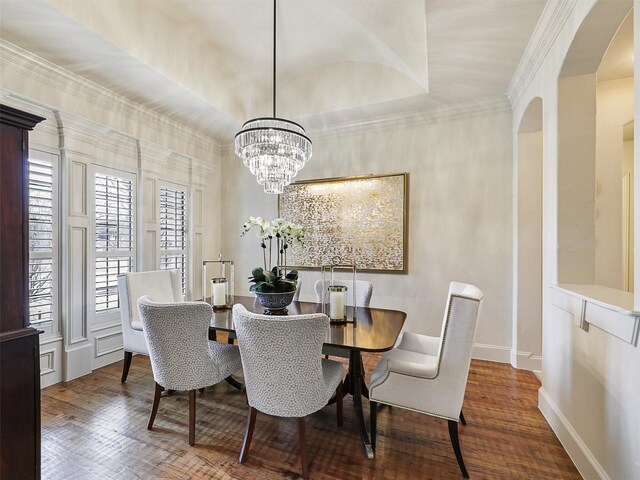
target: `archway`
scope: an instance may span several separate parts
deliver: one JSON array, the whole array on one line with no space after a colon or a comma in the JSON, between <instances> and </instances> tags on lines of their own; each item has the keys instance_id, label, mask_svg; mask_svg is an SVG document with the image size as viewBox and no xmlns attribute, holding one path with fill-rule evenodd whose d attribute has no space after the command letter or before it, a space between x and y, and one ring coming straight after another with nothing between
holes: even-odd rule
<instances>
[{"instance_id":1,"label":"archway","mask_svg":"<svg viewBox=\"0 0 640 480\"><path fill-rule=\"evenodd\" d=\"M543 103L541 98L536 97L528 105L522 117L517 134L517 161L514 182L517 189L514 206L515 212L513 321L511 362L514 367L535 371L541 371L542 337L542 213Z\"/></svg>"}]
</instances>

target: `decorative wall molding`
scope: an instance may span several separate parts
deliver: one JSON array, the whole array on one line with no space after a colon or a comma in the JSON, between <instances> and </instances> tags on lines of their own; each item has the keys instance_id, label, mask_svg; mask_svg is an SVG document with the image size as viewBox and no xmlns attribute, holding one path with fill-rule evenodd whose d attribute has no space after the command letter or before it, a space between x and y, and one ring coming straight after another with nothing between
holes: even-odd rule
<instances>
[{"instance_id":1,"label":"decorative wall molding","mask_svg":"<svg viewBox=\"0 0 640 480\"><path fill-rule=\"evenodd\" d=\"M42 122L38 123L37 128L30 132L29 141L29 147L39 149L43 147L50 149L52 148L59 149L59 135L58 120L54 111L50 108L44 106L37 103L25 101L16 97L12 96L10 92L0 88L0 101L4 104L35 115L45 118Z\"/></svg>"},{"instance_id":2,"label":"decorative wall molding","mask_svg":"<svg viewBox=\"0 0 640 480\"><path fill-rule=\"evenodd\" d=\"M401 112L396 115L369 119L361 122L337 122L321 128L311 127L306 130L311 139L341 137L361 134L374 133L390 129L417 127L433 123L475 116L494 112L511 111L510 105L506 96L499 96L485 99L446 105L433 110L424 110L409 112ZM231 157L239 161L241 160L235 156L233 140L223 144L220 151L223 159Z\"/></svg>"},{"instance_id":3,"label":"decorative wall molding","mask_svg":"<svg viewBox=\"0 0 640 480\"><path fill-rule=\"evenodd\" d=\"M55 349L49 349L45 351L40 351L40 375L44 376L49 374L55 372Z\"/></svg>"},{"instance_id":4,"label":"decorative wall molding","mask_svg":"<svg viewBox=\"0 0 640 480\"><path fill-rule=\"evenodd\" d=\"M220 143L205 135L129 100L123 96L96 84L11 43L0 39L0 57L2 61L3 68L10 68L20 75L33 81L61 92L73 92L74 96L107 111L117 111L124 118L136 117L146 125L168 132L183 145L192 145L200 152L209 152L213 155L220 155ZM56 111L57 109L30 99L25 99L22 95L4 89L2 95L14 98L19 101L26 101ZM202 159L202 163L206 166L210 161Z\"/></svg>"},{"instance_id":5,"label":"decorative wall molding","mask_svg":"<svg viewBox=\"0 0 640 480\"><path fill-rule=\"evenodd\" d=\"M611 480L607 473L565 416L542 386L539 390L538 405L541 412L575 465L581 475L586 479L592 479Z\"/></svg>"},{"instance_id":6,"label":"decorative wall molding","mask_svg":"<svg viewBox=\"0 0 640 480\"><path fill-rule=\"evenodd\" d=\"M550 0L545 6L544 10L513 76L506 93L513 111L518 104L563 28L578 0Z\"/></svg>"},{"instance_id":7,"label":"decorative wall molding","mask_svg":"<svg viewBox=\"0 0 640 480\"><path fill-rule=\"evenodd\" d=\"M337 122L320 129L310 128L307 132L312 138L337 137L367 133L373 133L390 129L414 127L442 121L468 117L493 112L506 111L510 109L509 103L506 96L499 96L469 102L453 103L430 110L424 109L412 112L401 112L394 116L388 116L370 119L365 121L344 123Z\"/></svg>"},{"instance_id":8,"label":"decorative wall molding","mask_svg":"<svg viewBox=\"0 0 640 480\"><path fill-rule=\"evenodd\" d=\"M122 330L117 331L94 336L94 356L97 358L123 350Z\"/></svg>"}]
</instances>

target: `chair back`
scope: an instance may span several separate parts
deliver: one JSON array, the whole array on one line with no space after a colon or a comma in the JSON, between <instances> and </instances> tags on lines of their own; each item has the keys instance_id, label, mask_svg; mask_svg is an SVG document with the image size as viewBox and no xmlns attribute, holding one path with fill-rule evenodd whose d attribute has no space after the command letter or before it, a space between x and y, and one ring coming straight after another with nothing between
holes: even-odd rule
<instances>
[{"instance_id":1,"label":"chair back","mask_svg":"<svg viewBox=\"0 0 640 480\"><path fill-rule=\"evenodd\" d=\"M123 320L127 319L129 323L134 329L139 330L142 328L137 306L137 300L141 297L146 295L152 300L158 302L179 302L183 301L180 274L179 270L158 270L156 271L130 272L118 276L118 285L121 315Z\"/></svg>"},{"instance_id":2,"label":"chair back","mask_svg":"<svg viewBox=\"0 0 640 480\"><path fill-rule=\"evenodd\" d=\"M332 282L329 280L321 281L323 280L317 280L314 285L315 289L317 303L326 303L329 297L328 290L328 285L339 285L347 287L347 295L346 297L347 305L353 305L353 281L335 280ZM362 280L356 280L356 307L369 307L373 289L373 286L371 282Z\"/></svg>"},{"instance_id":3,"label":"chair back","mask_svg":"<svg viewBox=\"0 0 640 480\"><path fill-rule=\"evenodd\" d=\"M212 307L206 302L154 302L148 296L144 296L136 302L148 347L155 381L166 389L183 390L191 390L212 385L220 381L220 370L215 361L209 344L208 333L212 315Z\"/></svg>"},{"instance_id":4,"label":"chair back","mask_svg":"<svg viewBox=\"0 0 640 480\"><path fill-rule=\"evenodd\" d=\"M438 352L438 369L437 376L446 379L449 384L449 390L457 399L451 403L462 405L469 370L476 327L482 304L483 292L473 285L456 282L451 282L449 290L447 303L443 321Z\"/></svg>"},{"instance_id":5,"label":"chair back","mask_svg":"<svg viewBox=\"0 0 640 480\"><path fill-rule=\"evenodd\" d=\"M241 355L248 401L249 405L266 414L284 417L303 417L320 409L326 404L326 385L324 380L321 359L322 344L329 330L329 318L323 314L272 316L256 314L247 311L244 306L238 304L233 307L233 320Z\"/></svg>"}]
</instances>

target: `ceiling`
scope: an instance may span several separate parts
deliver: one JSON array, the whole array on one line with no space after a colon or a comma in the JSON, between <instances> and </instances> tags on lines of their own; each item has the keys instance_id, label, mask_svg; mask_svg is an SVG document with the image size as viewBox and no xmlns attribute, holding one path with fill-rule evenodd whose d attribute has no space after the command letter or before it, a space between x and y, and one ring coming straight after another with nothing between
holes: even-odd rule
<instances>
[{"instance_id":1,"label":"ceiling","mask_svg":"<svg viewBox=\"0 0 640 480\"><path fill-rule=\"evenodd\" d=\"M311 130L347 125L468 106L503 97L543 9L546 0L279 0L277 14L277 114L299 122ZM157 112L223 142L230 141L243 122L254 116L272 116L272 2L268 0L0 0L0 37Z\"/></svg>"}]
</instances>

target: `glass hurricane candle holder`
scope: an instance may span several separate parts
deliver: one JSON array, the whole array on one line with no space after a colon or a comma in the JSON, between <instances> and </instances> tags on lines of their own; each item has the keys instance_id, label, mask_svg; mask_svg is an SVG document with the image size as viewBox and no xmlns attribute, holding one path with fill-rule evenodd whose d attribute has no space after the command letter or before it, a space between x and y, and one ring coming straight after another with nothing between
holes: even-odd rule
<instances>
[{"instance_id":1,"label":"glass hurricane candle holder","mask_svg":"<svg viewBox=\"0 0 640 480\"><path fill-rule=\"evenodd\" d=\"M217 278L212 278L211 283L211 303L213 307L226 307L228 304L228 291L226 278L219 277Z\"/></svg>"},{"instance_id":2,"label":"glass hurricane candle holder","mask_svg":"<svg viewBox=\"0 0 640 480\"><path fill-rule=\"evenodd\" d=\"M219 264L219 273L214 271L215 277L211 278L210 283L210 303L215 308L231 308L234 302L234 262L229 260L223 260L221 255L219 260L202 262L202 300L206 302L207 294L207 266L211 264ZM224 294L221 299L222 289L221 285L224 286ZM218 294L216 299L215 290L217 289Z\"/></svg>"},{"instance_id":3,"label":"glass hurricane candle holder","mask_svg":"<svg viewBox=\"0 0 640 480\"><path fill-rule=\"evenodd\" d=\"M329 297L329 316L331 321L338 322L346 321L346 297L347 287L340 285L328 285Z\"/></svg>"}]
</instances>

